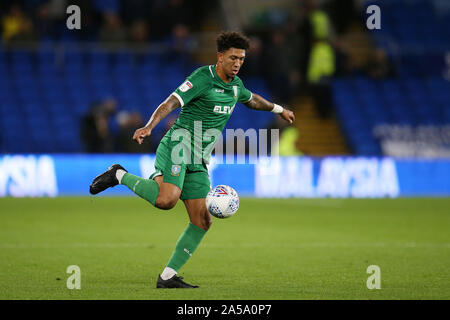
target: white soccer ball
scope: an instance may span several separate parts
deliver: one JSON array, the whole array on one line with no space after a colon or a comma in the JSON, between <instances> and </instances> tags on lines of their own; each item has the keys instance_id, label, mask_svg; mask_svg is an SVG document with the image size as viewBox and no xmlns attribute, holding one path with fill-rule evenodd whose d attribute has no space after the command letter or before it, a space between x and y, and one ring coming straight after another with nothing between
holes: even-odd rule
<instances>
[{"instance_id":1,"label":"white soccer ball","mask_svg":"<svg viewBox=\"0 0 450 320\"><path fill-rule=\"evenodd\" d=\"M227 218L233 216L239 208L239 197L236 191L232 187L225 185L218 185L209 191L206 197L206 206L209 212L214 216L218 218Z\"/></svg>"}]
</instances>

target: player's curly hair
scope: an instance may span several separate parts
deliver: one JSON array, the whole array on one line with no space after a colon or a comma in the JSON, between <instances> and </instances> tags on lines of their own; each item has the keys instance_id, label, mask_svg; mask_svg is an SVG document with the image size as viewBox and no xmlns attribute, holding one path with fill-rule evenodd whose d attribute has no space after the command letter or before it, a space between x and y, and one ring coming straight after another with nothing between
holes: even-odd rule
<instances>
[{"instance_id":1,"label":"player's curly hair","mask_svg":"<svg viewBox=\"0 0 450 320\"><path fill-rule=\"evenodd\" d=\"M249 46L249 39L239 32L229 31L222 31L218 36L216 41L217 43L217 50L218 52L222 52L226 51L231 48L241 49L248 50Z\"/></svg>"}]
</instances>

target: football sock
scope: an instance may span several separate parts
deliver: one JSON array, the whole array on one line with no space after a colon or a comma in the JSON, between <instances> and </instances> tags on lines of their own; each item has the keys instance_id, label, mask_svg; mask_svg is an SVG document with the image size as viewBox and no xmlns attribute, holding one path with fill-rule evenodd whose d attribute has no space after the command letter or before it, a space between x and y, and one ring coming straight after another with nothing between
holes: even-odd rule
<instances>
[{"instance_id":1,"label":"football sock","mask_svg":"<svg viewBox=\"0 0 450 320\"><path fill-rule=\"evenodd\" d=\"M121 183L121 181L126 172L125 170L119 169L117 170L116 171L116 177L119 183Z\"/></svg>"},{"instance_id":2,"label":"football sock","mask_svg":"<svg viewBox=\"0 0 450 320\"><path fill-rule=\"evenodd\" d=\"M159 193L159 185L154 180L150 179L146 179L133 175L129 173L125 173L119 182L124 185L125 185L136 194L142 198L146 200L155 206L156 199Z\"/></svg>"},{"instance_id":3,"label":"football sock","mask_svg":"<svg viewBox=\"0 0 450 320\"><path fill-rule=\"evenodd\" d=\"M163 280L167 280L171 278L178 273L174 269L167 267L166 267L163 271L161 275L161 277Z\"/></svg>"},{"instance_id":4,"label":"football sock","mask_svg":"<svg viewBox=\"0 0 450 320\"><path fill-rule=\"evenodd\" d=\"M187 228L186 228L177 241L175 249L166 267L173 268L177 273L181 267L185 264L195 251L204 236L206 231L198 227L191 223L190 222Z\"/></svg>"}]
</instances>

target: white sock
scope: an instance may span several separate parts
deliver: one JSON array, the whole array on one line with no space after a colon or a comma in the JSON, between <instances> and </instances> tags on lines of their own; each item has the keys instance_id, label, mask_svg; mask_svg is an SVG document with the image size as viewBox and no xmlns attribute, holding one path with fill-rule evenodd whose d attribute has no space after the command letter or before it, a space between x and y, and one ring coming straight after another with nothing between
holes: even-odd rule
<instances>
[{"instance_id":1,"label":"white sock","mask_svg":"<svg viewBox=\"0 0 450 320\"><path fill-rule=\"evenodd\" d=\"M126 172L127 171L121 170L123 169L119 169L117 170L116 171L116 177L119 182L119 184L120 184L123 177Z\"/></svg>"},{"instance_id":2,"label":"white sock","mask_svg":"<svg viewBox=\"0 0 450 320\"><path fill-rule=\"evenodd\" d=\"M161 277L163 280L167 280L173 277L173 276L177 274L177 271L169 267L166 267L163 271L161 275Z\"/></svg>"}]
</instances>

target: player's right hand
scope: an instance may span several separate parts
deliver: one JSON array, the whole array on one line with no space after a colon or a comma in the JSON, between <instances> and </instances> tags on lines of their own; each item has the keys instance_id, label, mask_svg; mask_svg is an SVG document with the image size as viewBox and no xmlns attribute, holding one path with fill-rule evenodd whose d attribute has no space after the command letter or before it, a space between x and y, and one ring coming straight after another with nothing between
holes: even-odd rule
<instances>
[{"instance_id":1,"label":"player's right hand","mask_svg":"<svg viewBox=\"0 0 450 320\"><path fill-rule=\"evenodd\" d=\"M151 132L151 129L146 127L144 127L136 130L133 136L133 141L134 139L137 143L142 144L144 138L150 136Z\"/></svg>"}]
</instances>

